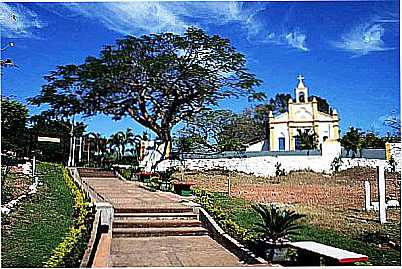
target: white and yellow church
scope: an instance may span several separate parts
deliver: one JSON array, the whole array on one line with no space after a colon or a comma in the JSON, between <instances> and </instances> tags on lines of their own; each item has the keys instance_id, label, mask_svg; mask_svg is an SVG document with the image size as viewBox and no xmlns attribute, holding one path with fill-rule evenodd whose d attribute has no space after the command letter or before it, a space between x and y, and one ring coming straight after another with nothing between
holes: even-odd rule
<instances>
[{"instance_id":1,"label":"white and yellow church","mask_svg":"<svg viewBox=\"0 0 402 269\"><path fill-rule=\"evenodd\" d=\"M300 140L298 130L299 129L303 132L307 130L316 134L318 139L318 145L320 145L325 141L330 142L339 140L339 117L337 112L334 108L329 114L318 110L318 102L315 97L309 102L308 88L305 85L303 76L299 75L297 78L299 83L295 89L295 99L289 99L288 104L288 111L278 115L273 115L272 111L269 112L266 134L267 134L267 139L249 146L245 151L259 151L263 150L276 151L291 151L300 149Z\"/></svg>"},{"instance_id":2,"label":"white and yellow church","mask_svg":"<svg viewBox=\"0 0 402 269\"><path fill-rule=\"evenodd\" d=\"M337 112L334 108L330 114L325 113L318 110L318 102L315 97L310 101L308 101L308 89L304 83L304 77L300 75L296 78L299 80L296 90L295 88L295 100L289 98L288 105L288 111L284 113L274 116L271 110L269 113L267 128L268 140L268 146L270 151L281 151L296 150L300 149L300 146L298 134L298 128L302 131L308 130L315 132L318 138L318 143L321 144L325 141L337 141L339 138L339 117Z\"/></svg>"}]
</instances>

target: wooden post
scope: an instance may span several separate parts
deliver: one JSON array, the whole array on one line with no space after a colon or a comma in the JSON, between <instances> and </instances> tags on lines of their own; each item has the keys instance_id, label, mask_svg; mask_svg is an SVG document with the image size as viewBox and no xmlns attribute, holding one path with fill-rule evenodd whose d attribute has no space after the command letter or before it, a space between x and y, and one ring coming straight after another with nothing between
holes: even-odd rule
<instances>
[{"instance_id":1,"label":"wooden post","mask_svg":"<svg viewBox=\"0 0 402 269\"><path fill-rule=\"evenodd\" d=\"M379 210L379 219L381 224L386 223L386 211L385 192L385 174L384 165L379 165L381 166L377 166L377 180L378 190Z\"/></svg>"},{"instance_id":2,"label":"wooden post","mask_svg":"<svg viewBox=\"0 0 402 269\"><path fill-rule=\"evenodd\" d=\"M367 179L365 182L364 180L365 194L365 210L368 211L371 209L371 188L370 183Z\"/></svg>"}]
</instances>

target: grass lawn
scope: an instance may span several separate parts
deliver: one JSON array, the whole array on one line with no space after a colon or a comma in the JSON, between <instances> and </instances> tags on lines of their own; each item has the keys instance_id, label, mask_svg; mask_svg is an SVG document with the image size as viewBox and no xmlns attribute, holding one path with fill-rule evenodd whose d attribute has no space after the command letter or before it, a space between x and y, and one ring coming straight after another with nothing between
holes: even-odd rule
<instances>
[{"instance_id":1,"label":"grass lawn","mask_svg":"<svg viewBox=\"0 0 402 269\"><path fill-rule=\"evenodd\" d=\"M303 223L300 231L300 235L294 237L291 239L295 241L310 240L315 241L332 246L366 255L369 257L369 261L374 265L401 265L401 252L393 249L382 249L374 244L370 244L349 235L340 234L339 232L330 229L326 229L307 223ZM233 221L245 228L251 228L255 222L261 221L259 215L252 210L250 202L240 198L230 198L223 194L218 193L214 193L214 200L225 212L229 213ZM390 224L386 224L384 227L384 232L391 233L396 231L400 231L398 225Z\"/></svg>"},{"instance_id":2,"label":"grass lawn","mask_svg":"<svg viewBox=\"0 0 402 269\"><path fill-rule=\"evenodd\" d=\"M24 200L20 206L8 215L2 216L2 243L1 248L2 252L1 263L1 267L43 267L42 263L48 259L52 253L52 251L62 240L72 223L73 202L72 195L63 179L61 168L52 164L42 163L38 165L39 180L44 184L38 187L38 192L31 197Z\"/></svg>"}]
</instances>

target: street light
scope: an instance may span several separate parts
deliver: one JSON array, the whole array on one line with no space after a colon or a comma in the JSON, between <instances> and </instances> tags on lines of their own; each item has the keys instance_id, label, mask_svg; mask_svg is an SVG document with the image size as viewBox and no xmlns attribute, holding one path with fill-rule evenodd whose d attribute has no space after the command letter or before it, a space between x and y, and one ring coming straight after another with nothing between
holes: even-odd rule
<instances>
[{"instance_id":1,"label":"street light","mask_svg":"<svg viewBox=\"0 0 402 269\"><path fill-rule=\"evenodd\" d=\"M14 42L10 42L3 48L1 48L1 51L3 51L10 47L14 47L15 45L15 43Z\"/></svg>"}]
</instances>

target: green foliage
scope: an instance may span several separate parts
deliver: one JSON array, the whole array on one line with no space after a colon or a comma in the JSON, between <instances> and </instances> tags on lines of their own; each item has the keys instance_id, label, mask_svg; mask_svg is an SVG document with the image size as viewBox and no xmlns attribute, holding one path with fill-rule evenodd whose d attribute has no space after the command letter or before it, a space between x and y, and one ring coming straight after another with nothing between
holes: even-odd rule
<instances>
[{"instance_id":1,"label":"green foliage","mask_svg":"<svg viewBox=\"0 0 402 269\"><path fill-rule=\"evenodd\" d=\"M279 208L278 206L272 204L268 205L262 204L252 205L252 208L260 215L262 219L262 223L256 223L256 229L265 241L274 243L281 242L289 238L290 235L295 235L300 227L296 222L297 221L306 215L296 213L295 211L288 210Z\"/></svg>"},{"instance_id":2,"label":"green foliage","mask_svg":"<svg viewBox=\"0 0 402 269\"><path fill-rule=\"evenodd\" d=\"M316 149L318 145L318 136L314 130L311 130L307 129L303 131L297 128L298 136L300 138L300 142L301 150L305 150Z\"/></svg>"},{"instance_id":3,"label":"green foliage","mask_svg":"<svg viewBox=\"0 0 402 269\"><path fill-rule=\"evenodd\" d=\"M328 114L332 114L330 113L332 112L328 103L326 99L320 97L318 96L312 95L308 97L308 101L312 102L315 97L317 101L317 107L318 111Z\"/></svg>"},{"instance_id":4,"label":"green foliage","mask_svg":"<svg viewBox=\"0 0 402 269\"><path fill-rule=\"evenodd\" d=\"M256 234L250 230L240 226L233 220L231 219L230 215L225 212L222 208L215 200L214 194L204 189L197 188L193 188L192 191L195 196L194 202L199 203L214 219L220 226L223 229L230 235L242 242L246 242L254 240Z\"/></svg>"},{"instance_id":5,"label":"green foliage","mask_svg":"<svg viewBox=\"0 0 402 269\"><path fill-rule=\"evenodd\" d=\"M339 154L339 156L335 157L331 163L331 171L338 173L341 166L342 166L343 162L342 158Z\"/></svg>"},{"instance_id":6,"label":"green foliage","mask_svg":"<svg viewBox=\"0 0 402 269\"><path fill-rule=\"evenodd\" d=\"M86 196L70 176L67 169L60 167L63 171L63 177L74 198L73 224L62 242L54 249L51 257L44 263L44 267L78 267L83 254L83 252L90 235L93 219L94 207L90 202Z\"/></svg>"},{"instance_id":7,"label":"green foliage","mask_svg":"<svg viewBox=\"0 0 402 269\"><path fill-rule=\"evenodd\" d=\"M387 161L391 169L390 168L391 172L395 172L396 171L397 163L393 156L391 155L389 160Z\"/></svg>"},{"instance_id":8,"label":"green foliage","mask_svg":"<svg viewBox=\"0 0 402 269\"><path fill-rule=\"evenodd\" d=\"M245 56L237 52L235 48L231 46L230 41L216 35L210 36L200 29L191 27L182 35L167 33L144 35L140 37L128 36L123 39L118 40L114 46L105 46L98 57L87 57L84 64L59 66L46 77L47 83L43 87L40 95L30 99L30 103L34 105L49 104L48 115L65 116L82 113L88 116L100 113L110 115L116 120L129 116L145 127L151 129L164 141L171 142L171 129L182 120L191 118L204 108L213 105L226 98L243 96L251 99L262 100L265 94L254 91L254 87L262 83L245 68L246 64Z\"/></svg>"},{"instance_id":9,"label":"green foliage","mask_svg":"<svg viewBox=\"0 0 402 269\"><path fill-rule=\"evenodd\" d=\"M245 149L245 144L257 137L259 138L263 137L263 125L258 125L255 119L245 113L241 114L236 114L228 110L204 110L195 117L186 121L186 126L179 132L180 136L176 144L182 152L185 150L189 151L200 150L210 150L219 152L224 151L237 151Z\"/></svg>"},{"instance_id":10,"label":"green foliage","mask_svg":"<svg viewBox=\"0 0 402 269\"><path fill-rule=\"evenodd\" d=\"M12 151L20 154L24 152L24 148L25 140L27 135L25 126L27 122L28 115L28 111L27 107L18 101L7 97L1 96L1 148L2 152L8 151Z\"/></svg>"},{"instance_id":11,"label":"green foliage","mask_svg":"<svg viewBox=\"0 0 402 269\"><path fill-rule=\"evenodd\" d=\"M285 169L281 168L281 163L277 162L275 165L276 171L275 169L275 174L277 177L280 176L285 176L286 174Z\"/></svg>"},{"instance_id":12,"label":"green foliage","mask_svg":"<svg viewBox=\"0 0 402 269\"><path fill-rule=\"evenodd\" d=\"M381 149L385 149L385 146L386 138L382 138L371 132L367 133L362 133L360 140L361 138L361 148L366 148Z\"/></svg>"},{"instance_id":13,"label":"green foliage","mask_svg":"<svg viewBox=\"0 0 402 269\"><path fill-rule=\"evenodd\" d=\"M269 111L272 111L274 115L276 115L287 112L288 110L288 101L292 98L290 94L286 93L280 93L275 95L275 97L270 99L269 102L265 103L266 104L259 105L255 108L255 112L258 118L261 119L266 119Z\"/></svg>"},{"instance_id":14,"label":"green foliage","mask_svg":"<svg viewBox=\"0 0 402 269\"><path fill-rule=\"evenodd\" d=\"M351 127L350 128L346 134L341 138L341 145L346 149L348 156L350 151L352 151L352 156L353 158L357 154L357 150L362 148L362 140L361 138L363 134L363 133L359 131L362 129Z\"/></svg>"},{"instance_id":15,"label":"green foliage","mask_svg":"<svg viewBox=\"0 0 402 269\"><path fill-rule=\"evenodd\" d=\"M57 163L66 163L70 154L71 132L72 123L67 120L62 120L50 119L40 115L35 115L30 118L30 126L28 130L29 134L29 140L28 144L30 149L35 151L36 156L39 160ZM81 122L74 122L74 136L82 136L87 126ZM39 136L55 137L60 139L60 143L38 142L37 137Z\"/></svg>"}]
</instances>

